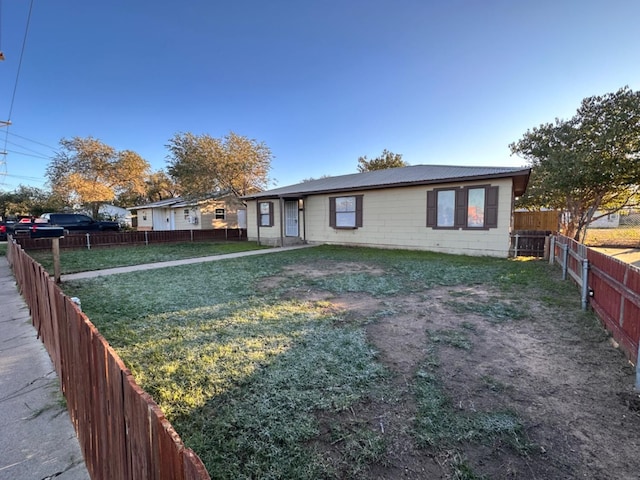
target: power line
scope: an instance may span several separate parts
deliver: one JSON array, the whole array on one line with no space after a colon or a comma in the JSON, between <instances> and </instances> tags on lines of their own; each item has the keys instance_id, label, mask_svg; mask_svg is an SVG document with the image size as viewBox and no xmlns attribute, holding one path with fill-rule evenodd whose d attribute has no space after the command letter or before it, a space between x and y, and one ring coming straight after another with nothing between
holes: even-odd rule
<instances>
[{"instance_id":1,"label":"power line","mask_svg":"<svg viewBox=\"0 0 640 480\"><path fill-rule=\"evenodd\" d=\"M18 82L21 70L21 67L23 59L30 22L33 6L33 0L31 0L25 29L25 33L23 39L18 65L17 73L11 100L10 105L7 121L10 122L16 94L17 90Z\"/></svg>"},{"instance_id":2,"label":"power line","mask_svg":"<svg viewBox=\"0 0 640 480\"><path fill-rule=\"evenodd\" d=\"M20 155L25 156L42 159L46 160L50 160L52 158L47 156L30 154L18 151L12 150L5 150L6 152Z\"/></svg>"},{"instance_id":3,"label":"power line","mask_svg":"<svg viewBox=\"0 0 640 480\"><path fill-rule=\"evenodd\" d=\"M57 148L29 138L16 134L12 132L7 132L8 134L22 139L31 142L48 148L54 151L55 153L57 150ZM2 0L0 0L1 3Z\"/></svg>"},{"instance_id":4,"label":"power line","mask_svg":"<svg viewBox=\"0 0 640 480\"><path fill-rule=\"evenodd\" d=\"M33 0L31 0L30 3L29 8L22 45L20 53L14 86L11 98L7 121L5 122L0 122L0 126L6 126L4 145L4 151L0 152L6 160L6 148L8 141L9 128L11 124L11 118L17 90L26 44L33 7ZM3 166L6 174L6 161L1 161L0 166Z\"/></svg>"},{"instance_id":5,"label":"power line","mask_svg":"<svg viewBox=\"0 0 640 480\"><path fill-rule=\"evenodd\" d=\"M14 146L22 149L37 155L43 158L50 158L53 156L38 151L25 146L11 141L7 141L7 143Z\"/></svg>"}]
</instances>

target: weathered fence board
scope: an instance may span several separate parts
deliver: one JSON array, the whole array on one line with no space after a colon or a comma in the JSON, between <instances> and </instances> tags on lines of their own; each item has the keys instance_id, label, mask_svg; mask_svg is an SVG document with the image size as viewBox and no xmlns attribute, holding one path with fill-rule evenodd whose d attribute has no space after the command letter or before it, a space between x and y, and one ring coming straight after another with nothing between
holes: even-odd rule
<instances>
[{"instance_id":1,"label":"weathered fence board","mask_svg":"<svg viewBox=\"0 0 640 480\"><path fill-rule=\"evenodd\" d=\"M562 267L579 285L583 285L584 305L588 302L603 324L611 333L631 362L638 365L638 350L640 342L640 269L607 255L589 248L567 237L557 236L554 239L554 257ZM587 269L583 262L587 261Z\"/></svg>"},{"instance_id":2,"label":"weathered fence board","mask_svg":"<svg viewBox=\"0 0 640 480\"><path fill-rule=\"evenodd\" d=\"M29 257L16 242L8 242L8 257L19 287L31 312L33 324L51 357L59 377L62 391L66 397L68 410L77 435L91 478L108 479L210 480L210 476L199 457L182 443L180 438L151 397L139 387L122 361L86 316L58 287L39 264Z\"/></svg>"},{"instance_id":3,"label":"weathered fence board","mask_svg":"<svg viewBox=\"0 0 640 480\"><path fill-rule=\"evenodd\" d=\"M557 232L559 229L559 225L560 213L556 211L529 212L514 212L514 230L525 230L548 231Z\"/></svg>"}]
</instances>

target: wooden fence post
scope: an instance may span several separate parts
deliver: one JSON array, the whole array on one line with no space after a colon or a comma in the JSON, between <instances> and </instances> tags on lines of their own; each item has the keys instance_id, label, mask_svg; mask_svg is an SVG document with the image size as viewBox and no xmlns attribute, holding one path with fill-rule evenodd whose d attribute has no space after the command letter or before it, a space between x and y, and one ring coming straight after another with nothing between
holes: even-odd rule
<instances>
[{"instance_id":1,"label":"wooden fence post","mask_svg":"<svg viewBox=\"0 0 640 480\"><path fill-rule=\"evenodd\" d=\"M61 283L61 278L60 255L60 250L59 237L53 237L52 240L52 252L54 267L54 280L56 284Z\"/></svg>"}]
</instances>

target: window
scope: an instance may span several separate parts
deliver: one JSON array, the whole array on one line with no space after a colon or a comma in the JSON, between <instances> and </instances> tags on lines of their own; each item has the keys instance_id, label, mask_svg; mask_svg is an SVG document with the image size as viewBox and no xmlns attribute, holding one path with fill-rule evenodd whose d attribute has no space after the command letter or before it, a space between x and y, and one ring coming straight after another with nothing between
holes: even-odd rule
<instances>
[{"instance_id":1,"label":"window","mask_svg":"<svg viewBox=\"0 0 640 480\"><path fill-rule=\"evenodd\" d=\"M469 228L480 228L484 227L485 197L485 188L471 188L467 190L468 195L467 196L468 203L467 204L467 221L466 226Z\"/></svg>"},{"instance_id":2,"label":"window","mask_svg":"<svg viewBox=\"0 0 640 480\"><path fill-rule=\"evenodd\" d=\"M343 228L355 228L362 227L362 195L353 195L355 196L329 197L330 205L330 226L338 229Z\"/></svg>"},{"instance_id":3,"label":"window","mask_svg":"<svg viewBox=\"0 0 640 480\"><path fill-rule=\"evenodd\" d=\"M437 191L437 227L454 227L455 197L456 191L452 190Z\"/></svg>"},{"instance_id":4,"label":"window","mask_svg":"<svg viewBox=\"0 0 640 480\"><path fill-rule=\"evenodd\" d=\"M259 226L269 227L273 226L273 202L258 202L259 222Z\"/></svg>"},{"instance_id":5,"label":"window","mask_svg":"<svg viewBox=\"0 0 640 480\"><path fill-rule=\"evenodd\" d=\"M498 186L477 186L452 189L437 189L427 192L427 226L435 228L464 229L488 229L497 227Z\"/></svg>"},{"instance_id":6,"label":"window","mask_svg":"<svg viewBox=\"0 0 640 480\"><path fill-rule=\"evenodd\" d=\"M214 218L217 220L224 220L225 218L225 209L223 208L216 208L214 214Z\"/></svg>"},{"instance_id":7,"label":"window","mask_svg":"<svg viewBox=\"0 0 640 480\"><path fill-rule=\"evenodd\" d=\"M189 221L190 217L190 210L188 209L184 209L183 211L184 219L185 221Z\"/></svg>"}]
</instances>

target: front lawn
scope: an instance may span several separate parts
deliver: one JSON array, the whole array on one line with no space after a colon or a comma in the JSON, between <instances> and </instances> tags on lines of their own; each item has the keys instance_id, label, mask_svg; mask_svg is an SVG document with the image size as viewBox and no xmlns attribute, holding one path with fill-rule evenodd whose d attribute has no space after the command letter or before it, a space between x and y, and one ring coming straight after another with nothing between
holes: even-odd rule
<instances>
[{"instance_id":1,"label":"front lawn","mask_svg":"<svg viewBox=\"0 0 640 480\"><path fill-rule=\"evenodd\" d=\"M67 274L102 269L199 257L225 254L265 248L260 246L255 242L241 241L243 242L193 242L124 246L87 249L61 249L61 274ZM53 258L50 250L33 250L28 252L30 256L42 265L48 272L53 273Z\"/></svg>"},{"instance_id":2,"label":"front lawn","mask_svg":"<svg viewBox=\"0 0 640 480\"><path fill-rule=\"evenodd\" d=\"M123 359L143 388L152 395L184 440L203 460L213 479L503 478L505 464L514 478L568 478L588 471L600 478L620 478L639 462L633 444L612 417L622 418L621 408L593 400L594 391L602 387L610 397L621 379L632 383L633 373L625 372L613 352L592 314L581 312L578 291L569 281L561 282L558 269L546 262L443 255L430 253L322 246L314 248L68 282L63 285L67 295L80 297L84 311ZM610 442L624 461L594 460L603 442ZM633 418L625 424L633 437L640 432L640 422ZM559 425L580 425L580 437Z\"/></svg>"}]
</instances>

